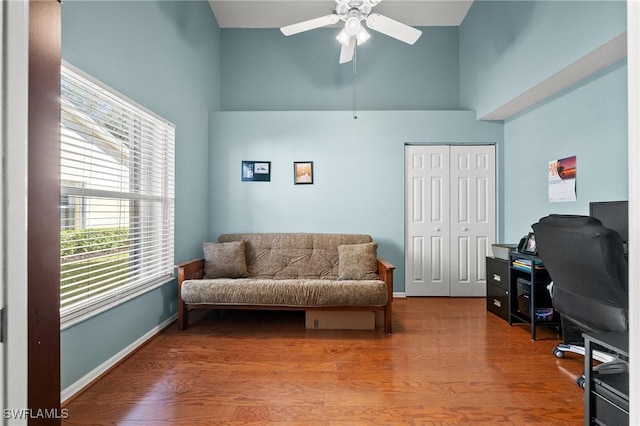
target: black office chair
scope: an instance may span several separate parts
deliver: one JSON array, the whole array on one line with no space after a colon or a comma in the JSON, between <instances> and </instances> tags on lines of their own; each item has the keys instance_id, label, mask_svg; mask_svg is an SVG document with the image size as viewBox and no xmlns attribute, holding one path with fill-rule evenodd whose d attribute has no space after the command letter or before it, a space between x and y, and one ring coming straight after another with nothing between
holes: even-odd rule
<instances>
[{"instance_id":1,"label":"black office chair","mask_svg":"<svg viewBox=\"0 0 640 426\"><path fill-rule=\"evenodd\" d=\"M582 332L623 332L628 330L628 268L620 235L615 231L605 228L599 220L588 216L566 215L551 215L540 219L533 227L539 256L553 281L552 292L552 303L555 310L560 314L564 343L558 345L553 352L556 357L563 358L565 352L574 352L584 355ZM593 357L603 363L597 367L601 373L616 372L626 368L626 363L609 355L598 352ZM583 385L583 378L578 378L578 385Z\"/></svg>"}]
</instances>

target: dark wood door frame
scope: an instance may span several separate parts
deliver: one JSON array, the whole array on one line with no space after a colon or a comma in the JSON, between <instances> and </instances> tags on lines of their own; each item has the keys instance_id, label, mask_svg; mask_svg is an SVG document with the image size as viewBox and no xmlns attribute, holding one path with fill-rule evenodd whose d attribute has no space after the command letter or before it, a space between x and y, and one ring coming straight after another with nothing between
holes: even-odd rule
<instances>
[{"instance_id":1,"label":"dark wood door frame","mask_svg":"<svg viewBox=\"0 0 640 426\"><path fill-rule=\"evenodd\" d=\"M28 425L59 425L61 416L60 405L61 386L60 371L60 289L59 226L60 172L59 155L60 133L60 76L61 54L61 4L56 0L30 0L29 5L29 70L28 127L28 166L27 261L28 277L27 281L28 339L28 405L32 412Z\"/></svg>"}]
</instances>

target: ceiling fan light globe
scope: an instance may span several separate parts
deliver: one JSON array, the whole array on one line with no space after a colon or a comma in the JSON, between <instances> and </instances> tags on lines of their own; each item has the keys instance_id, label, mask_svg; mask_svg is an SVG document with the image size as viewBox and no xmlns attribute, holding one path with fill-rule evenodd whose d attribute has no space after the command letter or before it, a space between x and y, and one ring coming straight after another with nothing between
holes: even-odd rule
<instances>
[{"instance_id":1,"label":"ceiling fan light globe","mask_svg":"<svg viewBox=\"0 0 640 426\"><path fill-rule=\"evenodd\" d=\"M358 45L360 45L367 41L371 36L362 26L356 37Z\"/></svg>"},{"instance_id":2,"label":"ceiling fan light globe","mask_svg":"<svg viewBox=\"0 0 640 426\"><path fill-rule=\"evenodd\" d=\"M351 36L343 29L338 35L336 38L342 45L348 46L350 41Z\"/></svg>"}]
</instances>

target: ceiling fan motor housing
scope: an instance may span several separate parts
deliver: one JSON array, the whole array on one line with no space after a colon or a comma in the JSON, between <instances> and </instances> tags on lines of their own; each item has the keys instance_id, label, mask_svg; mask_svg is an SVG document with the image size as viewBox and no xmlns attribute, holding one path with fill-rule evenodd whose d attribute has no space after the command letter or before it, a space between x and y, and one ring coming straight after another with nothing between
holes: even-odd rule
<instances>
[{"instance_id":1,"label":"ceiling fan motor housing","mask_svg":"<svg viewBox=\"0 0 640 426\"><path fill-rule=\"evenodd\" d=\"M341 19L345 21L351 16L357 13L360 20L364 20L371 11L374 6L378 4L382 0L336 0L337 5L336 10L336 14L340 16Z\"/></svg>"}]
</instances>

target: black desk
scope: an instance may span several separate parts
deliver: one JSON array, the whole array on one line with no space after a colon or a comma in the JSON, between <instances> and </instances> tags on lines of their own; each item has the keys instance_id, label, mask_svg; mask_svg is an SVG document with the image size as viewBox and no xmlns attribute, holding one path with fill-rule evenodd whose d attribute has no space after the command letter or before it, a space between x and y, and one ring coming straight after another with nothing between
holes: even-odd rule
<instances>
[{"instance_id":1,"label":"black desk","mask_svg":"<svg viewBox=\"0 0 640 426\"><path fill-rule=\"evenodd\" d=\"M585 353L585 364L584 368L585 380L584 406L585 410L584 425L603 425L620 426L629 424L629 377L628 372L612 374L598 374L593 372L593 349L598 349L610 352L628 361L629 355L629 340L628 333L584 333Z\"/></svg>"},{"instance_id":2,"label":"black desk","mask_svg":"<svg viewBox=\"0 0 640 426\"><path fill-rule=\"evenodd\" d=\"M533 255L512 251L509 255L509 325L516 323L530 324L531 333L531 339L536 340L536 327L541 326L551 326L556 328L560 326L560 318L558 313L553 311L552 316L543 321L537 318L536 312L538 308L551 308L552 304L551 297L546 286L551 282L551 278L541 262L540 259ZM521 299L522 293L518 287L518 279L523 279L529 283L529 290L525 298ZM517 262L522 260L530 262L531 266L528 268L518 266Z\"/></svg>"}]
</instances>

